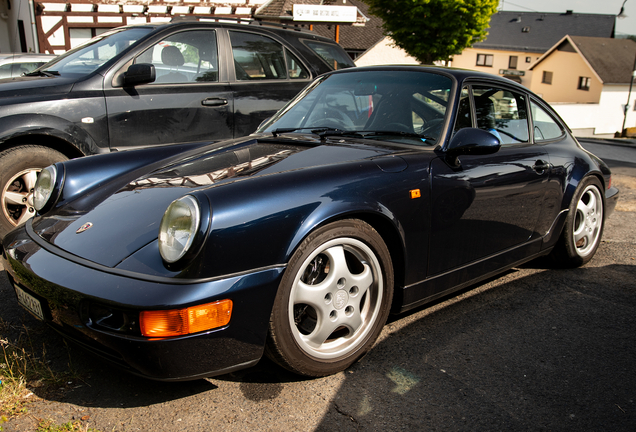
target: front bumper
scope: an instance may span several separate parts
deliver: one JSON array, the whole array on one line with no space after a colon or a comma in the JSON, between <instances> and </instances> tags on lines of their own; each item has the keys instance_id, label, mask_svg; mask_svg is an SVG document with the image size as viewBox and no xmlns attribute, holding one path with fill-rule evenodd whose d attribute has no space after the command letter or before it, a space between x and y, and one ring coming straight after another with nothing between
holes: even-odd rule
<instances>
[{"instance_id":1,"label":"front bumper","mask_svg":"<svg viewBox=\"0 0 636 432\"><path fill-rule=\"evenodd\" d=\"M153 379L171 381L194 379L221 374L253 365L262 357L272 305L284 269L282 265L209 280L177 281L171 284L168 278L162 281L128 271L125 275L101 271L60 256L42 247L30 237L24 227L7 235L3 242L2 254L3 264L11 283L40 302L45 322L63 335L77 342L93 352L136 374ZM130 321L142 310L176 309L230 298L234 305L231 320L226 327L180 337L153 339L134 334L134 323ZM96 310L106 318L103 326L94 315ZM108 312L115 318L107 317Z\"/></svg>"}]
</instances>

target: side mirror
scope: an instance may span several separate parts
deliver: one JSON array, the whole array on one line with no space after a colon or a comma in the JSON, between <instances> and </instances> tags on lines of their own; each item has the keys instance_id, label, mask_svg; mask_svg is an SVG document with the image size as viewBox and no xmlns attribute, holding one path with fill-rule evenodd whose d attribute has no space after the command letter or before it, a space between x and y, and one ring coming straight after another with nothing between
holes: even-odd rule
<instances>
[{"instance_id":1,"label":"side mirror","mask_svg":"<svg viewBox=\"0 0 636 432\"><path fill-rule=\"evenodd\" d=\"M156 73L154 64L142 63L137 64L132 64L124 74L124 79L123 86L132 86L154 82L156 78Z\"/></svg>"},{"instance_id":2,"label":"side mirror","mask_svg":"<svg viewBox=\"0 0 636 432\"><path fill-rule=\"evenodd\" d=\"M456 133L451 140L445 154L446 162L453 167L459 167L460 163L458 157L464 155L484 155L496 153L501 147L500 140L494 135L484 130L475 128L463 128Z\"/></svg>"}]
</instances>

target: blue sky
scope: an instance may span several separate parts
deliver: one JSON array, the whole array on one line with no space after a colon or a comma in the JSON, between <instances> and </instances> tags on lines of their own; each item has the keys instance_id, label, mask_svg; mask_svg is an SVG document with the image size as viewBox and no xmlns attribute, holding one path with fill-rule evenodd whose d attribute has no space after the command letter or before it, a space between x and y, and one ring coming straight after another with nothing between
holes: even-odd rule
<instances>
[{"instance_id":1,"label":"blue sky","mask_svg":"<svg viewBox=\"0 0 636 432\"><path fill-rule=\"evenodd\" d=\"M500 0L499 5L499 10L510 11L563 12L570 10L580 13L618 14L624 1L625 0ZM626 0L624 7L624 13L627 18L616 20L616 36L625 35L636 35L636 0Z\"/></svg>"}]
</instances>

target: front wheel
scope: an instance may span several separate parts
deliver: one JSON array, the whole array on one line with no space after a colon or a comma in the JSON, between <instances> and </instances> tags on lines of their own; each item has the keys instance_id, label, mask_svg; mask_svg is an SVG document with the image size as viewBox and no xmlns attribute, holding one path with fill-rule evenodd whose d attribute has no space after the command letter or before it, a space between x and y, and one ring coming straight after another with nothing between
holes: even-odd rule
<instances>
[{"instance_id":1,"label":"front wheel","mask_svg":"<svg viewBox=\"0 0 636 432\"><path fill-rule=\"evenodd\" d=\"M393 270L389 252L381 237L370 225L358 220L343 220L325 226L317 230L304 240L291 258L280 285L271 316L266 351L267 355L282 366L298 374L317 377L332 374L345 369L364 355L372 346L382 329L389 313L393 292Z\"/></svg>"},{"instance_id":2,"label":"front wheel","mask_svg":"<svg viewBox=\"0 0 636 432\"><path fill-rule=\"evenodd\" d=\"M584 264L591 260L599 246L604 226L604 204L603 189L597 177L586 177L579 184L570 205L564 229L560 238L551 255L552 260L558 265L564 267L576 267Z\"/></svg>"},{"instance_id":3,"label":"front wheel","mask_svg":"<svg viewBox=\"0 0 636 432\"><path fill-rule=\"evenodd\" d=\"M0 216L0 239L12 229L35 215L35 210L33 204L33 189L39 173L42 169L54 163L67 160L64 155L48 147L29 145L10 148L0 153L0 202L2 209Z\"/></svg>"}]
</instances>

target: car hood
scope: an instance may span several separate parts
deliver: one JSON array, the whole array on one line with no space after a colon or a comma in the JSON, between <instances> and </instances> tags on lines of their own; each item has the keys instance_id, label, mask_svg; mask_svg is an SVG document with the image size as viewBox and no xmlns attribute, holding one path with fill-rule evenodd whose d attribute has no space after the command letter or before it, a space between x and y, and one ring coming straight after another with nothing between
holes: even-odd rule
<instances>
[{"instance_id":1,"label":"car hood","mask_svg":"<svg viewBox=\"0 0 636 432\"><path fill-rule=\"evenodd\" d=\"M62 93L68 93L77 79L68 78L56 76L52 77L30 76L23 77L0 79L0 99L22 96L43 96Z\"/></svg>"},{"instance_id":2,"label":"car hood","mask_svg":"<svg viewBox=\"0 0 636 432\"><path fill-rule=\"evenodd\" d=\"M391 170L405 169L406 163L400 158L390 157L400 149L372 145L312 142L308 145L294 140L250 139L244 141L214 144L202 148L195 153L131 179L122 180L126 175L119 176L117 180L121 183L113 194L112 187L102 185L90 194L93 199L87 200L82 197L51 213L33 220L33 231L42 238L69 253L105 266L113 267L144 246L157 239L161 219L170 202L195 190L222 187L236 181L255 181L254 187L259 188L258 178L275 175L284 172L340 164L348 164L365 159L375 159L378 169ZM67 178L66 181L81 182L81 179ZM82 200L90 202L82 208ZM95 201L95 194L104 194ZM132 158L136 152L129 152Z\"/></svg>"}]
</instances>

